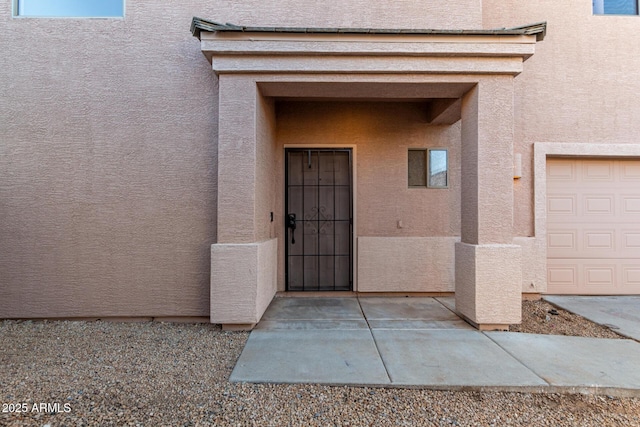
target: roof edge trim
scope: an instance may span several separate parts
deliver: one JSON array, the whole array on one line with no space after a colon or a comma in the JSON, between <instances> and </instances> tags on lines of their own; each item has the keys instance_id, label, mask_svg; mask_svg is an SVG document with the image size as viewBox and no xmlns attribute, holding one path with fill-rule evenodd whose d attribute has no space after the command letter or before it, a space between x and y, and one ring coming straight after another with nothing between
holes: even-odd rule
<instances>
[{"instance_id":1,"label":"roof edge trim","mask_svg":"<svg viewBox=\"0 0 640 427\"><path fill-rule=\"evenodd\" d=\"M547 25L546 21L527 25L507 28L480 30L449 30L427 29L385 29L363 28L354 28L286 27L256 27L240 26L229 23L222 24L217 22L196 17L193 17L191 25L191 32L193 36L199 38L202 31L207 32L242 32L265 33L343 34L374 34L397 35L481 35L485 36L524 35L535 35L537 41L542 41L546 34Z\"/></svg>"}]
</instances>

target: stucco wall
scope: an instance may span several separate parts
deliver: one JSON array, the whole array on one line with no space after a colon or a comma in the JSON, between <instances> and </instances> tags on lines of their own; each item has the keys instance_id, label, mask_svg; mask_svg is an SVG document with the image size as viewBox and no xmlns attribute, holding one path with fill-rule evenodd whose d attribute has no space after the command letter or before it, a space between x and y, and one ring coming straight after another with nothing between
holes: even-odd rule
<instances>
[{"instance_id":1,"label":"stucco wall","mask_svg":"<svg viewBox=\"0 0 640 427\"><path fill-rule=\"evenodd\" d=\"M456 237L358 237L358 276L357 291L362 292L455 292L455 245L460 239Z\"/></svg>"},{"instance_id":2,"label":"stucco wall","mask_svg":"<svg viewBox=\"0 0 640 427\"><path fill-rule=\"evenodd\" d=\"M256 145L256 203L255 212L256 220L256 240L261 241L275 237L276 229L280 228L284 222L280 220L281 216L276 217L276 213L281 214L282 205L277 203L276 194L282 192L282 188L276 188L276 182L277 160L282 157L276 146L275 134L276 128L275 103L274 99L257 96L257 129L261 134L257 139L263 143ZM272 222L270 212L274 212L273 220Z\"/></svg>"},{"instance_id":3,"label":"stucco wall","mask_svg":"<svg viewBox=\"0 0 640 427\"><path fill-rule=\"evenodd\" d=\"M640 66L640 44L634 42L634 36L640 27L640 16L593 15L591 0L564 1L544 0L533 2L514 0L483 0L484 28L493 28L542 21L548 21L548 31L545 40L537 44L535 55L524 64L524 72L515 79L515 152L522 154L523 177L515 185L515 226L517 235L530 236L534 234L533 201L533 142L615 143L639 143L640 127L640 105L637 101L640 88L638 73Z\"/></svg>"},{"instance_id":4,"label":"stucco wall","mask_svg":"<svg viewBox=\"0 0 640 427\"><path fill-rule=\"evenodd\" d=\"M0 317L151 316L209 316L209 245L216 240L216 78L188 29L193 13L214 14L215 6L198 7L196 1L166 3L146 1L127 2L126 19L45 19L11 18L11 0L0 1L0 80Z\"/></svg>"},{"instance_id":5,"label":"stucco wall","mask_svg":"<svg viewBox=\"0 0 640 427\"><path fill-rule=\"evenodd\" d=\"M408 28L434 28L443 29L480 28L482 24L481 0L450 0L446 2L438 1L404 1L390 2L386 0L356 0L319 2L312 0L244 0L240 2L232 0L216 0L193 10L196 15L224 23L231 22L236 24L260 26L325 27Z\"/></svg>"}]
</instances>

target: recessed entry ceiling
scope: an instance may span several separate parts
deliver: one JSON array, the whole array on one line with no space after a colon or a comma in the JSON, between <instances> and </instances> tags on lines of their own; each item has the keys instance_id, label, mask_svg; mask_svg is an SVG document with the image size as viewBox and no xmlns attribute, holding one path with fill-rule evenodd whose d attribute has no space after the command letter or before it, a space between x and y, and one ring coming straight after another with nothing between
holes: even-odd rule
<instances>
[{"instance_id":1,"label":"recessed entry ceiling","mask_svg":"<svg viewBox=\"0 0 640 427\"><path fill-rule=\"evenodd\" d=\"M403 102L412 101L417 102L440 98L455 99L460 98L473 87L476 83L405 83L383 82L259 82L258 86L262 95L268 97L272 97L285 100L320 100L378 101Z\"/></svg>"},{"instance_id":2,"label":"recessed entry ceiling","mask_svg":"<svg viewBox=\"0 0 640 427\"><path fill-rule=\"evenodd\" d=\"M450 125L461 119L461 99L476 83L423 83L337 82L262 82L258 84L262 96L274 98L279 102L314 101L322 101L339 102L343 101L370 102L404 102L421 103L425 105L426 117L426 122L437 125Z\"/></svg>"}]
</instances>

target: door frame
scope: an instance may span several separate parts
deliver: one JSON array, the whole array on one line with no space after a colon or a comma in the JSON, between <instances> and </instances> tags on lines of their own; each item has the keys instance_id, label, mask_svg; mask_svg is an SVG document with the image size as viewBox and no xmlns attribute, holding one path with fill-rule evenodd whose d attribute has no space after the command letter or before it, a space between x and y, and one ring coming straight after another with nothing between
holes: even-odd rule
<instances>
[{"instance_id":1,"label":"door frame","mask_svg":"<svg viewBox=\"0 0 640 427\"><path fill-rule=\"evenodd\" d=\"M286 151L289 149L301 149L305 150L324 149L347 149L351 150L351 195L352 217L351 268L352 282L351 292L357 292L358 288L358 272L357 223L357 145L353 144L283 144L283 148L282 152L283 158L282 168L283 186L283 216L280 227L281 227L283 239L284 269L284 288L286 292L299 292L297 291L288 291L287 275L288 269L288 247L287 243L288 235L288 229L286 228L284 219L287 214L287 203L288 199L287 194L287 164ZM336 291L339 292L350 292L348 291Z\"/></svg>"}]
</instances>

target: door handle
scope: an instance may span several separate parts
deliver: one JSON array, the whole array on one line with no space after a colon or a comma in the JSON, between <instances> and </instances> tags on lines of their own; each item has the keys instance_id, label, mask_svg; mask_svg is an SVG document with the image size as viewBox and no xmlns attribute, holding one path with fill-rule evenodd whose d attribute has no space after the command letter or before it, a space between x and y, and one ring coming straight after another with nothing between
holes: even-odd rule
<instances>
[{"instance_id":1,"label":"door handle","mask_svg":"<svg viewBox=\"0 0 640 427\"><path fill-rule=\"evenodd\" d=\"M291 213L287 215L287 219L286 224L289 229L291 229L291 235L292 239L291 243L295 245L295 230L297 225L296 222L296 215L295 213Z\"/></svg>"}]
</instances>

